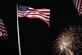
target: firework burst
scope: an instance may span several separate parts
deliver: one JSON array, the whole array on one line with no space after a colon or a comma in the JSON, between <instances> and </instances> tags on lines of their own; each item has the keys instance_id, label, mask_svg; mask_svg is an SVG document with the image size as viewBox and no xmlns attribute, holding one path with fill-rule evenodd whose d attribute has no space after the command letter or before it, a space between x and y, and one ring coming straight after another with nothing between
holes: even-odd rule
<instances>
[{"instance_id":1,"label":"firework burst","mask_svg":"<svg viewBox=\"0 0 82 55\"><path fill-rule=\"evenodd\" d=\"M78 49L82 47L81 43L80 38L82 35L82 31L81 27L77 26L79 27L72 26L68 28L66 28L62 33L61 32L59 36L58 34L58 37L54 43L54 46L56 50L56 55L59 55L57 54L62 55L76 55L75 52L76 54L77 50L80 50Z\"/></svg>"}]
</instances>

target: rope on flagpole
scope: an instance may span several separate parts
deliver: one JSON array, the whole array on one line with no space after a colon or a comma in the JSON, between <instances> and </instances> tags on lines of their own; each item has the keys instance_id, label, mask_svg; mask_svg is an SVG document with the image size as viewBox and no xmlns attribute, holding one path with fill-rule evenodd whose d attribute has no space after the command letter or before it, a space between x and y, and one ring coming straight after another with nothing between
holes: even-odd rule
<instances>
[{"instance_id":1,"label":"rope on flagpole","mask_svg":"<svg viewBox=\"0 0 82 55\"><path fill-rule=\"evenodd\" d=\"M19 29L19 25L18 14L18 5L16 5L17 11L17 27L18 39L18 45L19 51L19 55L21 55L21 50L20 39Z\"/></svg>"}]
</instances>

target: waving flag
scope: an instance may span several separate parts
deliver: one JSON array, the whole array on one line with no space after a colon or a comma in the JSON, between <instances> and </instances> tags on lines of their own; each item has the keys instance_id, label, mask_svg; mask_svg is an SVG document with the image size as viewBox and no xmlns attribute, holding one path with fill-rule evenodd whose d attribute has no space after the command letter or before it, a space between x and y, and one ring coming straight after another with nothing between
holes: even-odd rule
<instances>
[{"instance_id":1,"label":"waving flag","mask_svg":"<svg viewBox=\"0 0 82 55\"><path fill-rule=\"evenodd\" d=\"M2 19L0 19L0 36L8 36L8 34L4 25Z\"/></svg>"},{"instance_id":2,"label":"waving flag","mask_svg":"<svg viewBox=\"0 0 82 55\"><path fill-rule=\"evenodd\" d=\"M37 18L47 23L48 27L50 27L50 9L43 8L41 9L36 9L26 6L19 6L17 5L17 27L18 39L19 52L19 55L21 55L21 50L20 39L19 26L19 20L18 19L24 17L26 17L30 19L34 19Z\"/></svg>"},{"instance_id":3,"label":"waving flag","mask_svg":"<svg viewBox=\"0 0 82 55\"><path fill-rule=\"evenodd\" d=\"M26 17L32 19L37 18L41 20L42 20L48 24L49 27L50 25L50 9L43 8L41 9L36 9L26 6L18 6L18 15L19 19L21 17Z\"/></svg>"},{"instance_id":4,"label":"waving flag","mask_svg":"<svg viewBox=\"0 0 82 55\"><path fill-rule=\"evenodd\" d=\"M75 7L78 11L79 15L82 15L82 0L72 0L75 6Z\"/></svg>"}]
</instances>

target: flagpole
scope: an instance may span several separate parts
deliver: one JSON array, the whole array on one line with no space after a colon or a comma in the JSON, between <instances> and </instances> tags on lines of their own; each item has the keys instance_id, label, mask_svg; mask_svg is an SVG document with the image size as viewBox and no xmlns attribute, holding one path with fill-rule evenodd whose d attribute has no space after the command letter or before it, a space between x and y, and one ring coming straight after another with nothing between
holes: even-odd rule
<instances>
[{"instance_id":1,"label":"flagpole","mask_svg":"<svg viewBox=\"0 0 82 55\"><path fill-rule=\"evenodd\" d=\"M17 13L17 29L18 39L18 43L19 55L21 55L21 50L20 39L19 29L19 25L18 14L18 5L16 5Z\"/></svg>"}]
</instances>

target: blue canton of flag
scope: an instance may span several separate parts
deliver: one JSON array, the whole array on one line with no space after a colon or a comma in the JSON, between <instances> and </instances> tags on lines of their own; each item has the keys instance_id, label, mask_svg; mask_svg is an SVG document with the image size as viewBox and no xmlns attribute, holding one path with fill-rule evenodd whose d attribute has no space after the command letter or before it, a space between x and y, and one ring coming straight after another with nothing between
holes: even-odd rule
<instances>
[{"instance_id":1,"label":"blue canton of flag","mask_svg":"<svg viewBox=\"0 0 82 55\"><path fill-rule=\"evenodd\" d=\"M29 10L29 7L27 6L18 6L18 10L21 11L25 11Z\"/></svg>"}]
</instances>

